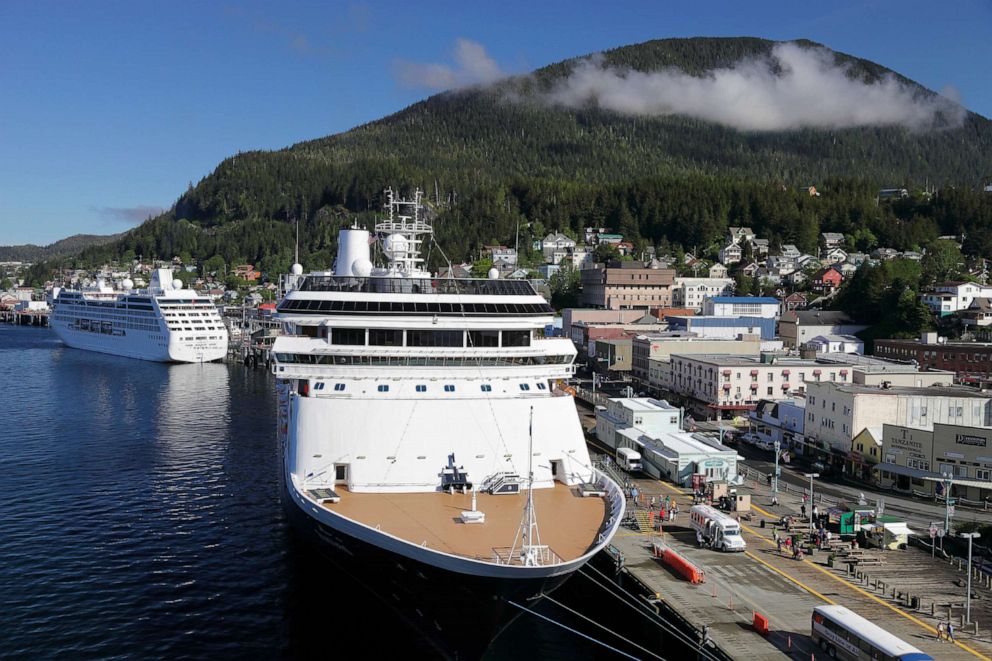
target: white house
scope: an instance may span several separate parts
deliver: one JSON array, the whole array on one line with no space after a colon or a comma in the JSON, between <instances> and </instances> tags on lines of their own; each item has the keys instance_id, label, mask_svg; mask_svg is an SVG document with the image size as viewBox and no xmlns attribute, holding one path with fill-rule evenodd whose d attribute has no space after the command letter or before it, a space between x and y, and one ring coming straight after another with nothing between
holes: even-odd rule
<instances>
[{"instance_id":1,"label":"white house","mask_svg":"<svg viewBox=\"0 0 992 661\"><path fill-rule=\"evenodd\" d=\"M691 308L697 310L702 309L704 299L720 296L728 296L733 294L735 284L732 278L681 278L675 278L672 290L672 303L673 307Z\"/></svg>"},{"instance_id":2,"label":"white house","mask_svg":"<svg viewBox=\"0 0 992 661\"><path fill-rule=\"evenodd\" d=\"M566 255L576 247L576 241L561 233L553 233L546 236L542 242L542 251L546 260L554 264L559 264Z\"/></svg>"},{"instance_id":3,"label":"white house","mask_svg":"<svg viewBox=\"0 0 992 661\"><path fill-rule=\"evenodd\" d=\"M853 335L842 335L830 334L828 335L819 335L806 342L805 346L815 348L817 353L864 354L864 344L862 340Z\"/></svg>"},{"instance_id":4,"label":"white house","mask_svg":"<svg viewBox=\"0 0 992 661\"><path fill-rule=\"evenodd\" d=\"M987 298L992 297L992 286L972 282L950 281L935 285L933 292L926 293L920 296L922 300L936 315L946 316L968 308L976 298Z\"/></svg>"},{"instance_id":5,"label":"white house","mask_svg":"<svg viewBox=\"0 0 992 661\"><path fill-rule=\"evenodd\" d=\"M742 248L736 243L729 243L720 250L719 257L720 262L726 265L740 262L742 258Z\"/></svg>"}]
</instances>

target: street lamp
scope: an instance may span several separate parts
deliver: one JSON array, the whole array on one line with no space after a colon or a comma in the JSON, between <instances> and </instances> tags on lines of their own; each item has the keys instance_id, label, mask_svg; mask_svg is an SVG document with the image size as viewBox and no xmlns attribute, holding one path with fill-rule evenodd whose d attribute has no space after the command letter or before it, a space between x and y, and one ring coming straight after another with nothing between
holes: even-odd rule
<instances>
[{"instance_id":1,"label":"street lamp","mask_svg":"<svg viewBox=\"0 0 992 661\"><path fill-rule=\"evenodd\" d=\"M972 559L972 539L981 537L979 532L971 532L969 533L961 533L960 536L968 538L969 542L968 547L968 576L967 585L966 608L966 622L971 624L970 613L971 589Z\"/></svg>"},{"instance_id":2,"label":"street lamp","mask_svg":"<svg viewBox=\"0 0 992 661\"><path fill-rule=\"evenodd\" d=\"M804 477L808 477L810 481L809 502L809 513L810 517L809 526L809 533L812 538L813 526L813 518L812 514L813 502L813 478L819 477L821 475L818 473L806 473Z\"/></svg>"},{"instance_id":3,"label":"street lamp","mask_svg":"<svg viewBox=\"0 0 992 661\"><path fill-rule=\"evenodd\" d=\"M778 491L779 469L779 456L781 445L781 441L777 438L774 442L775 464L773 480L773 497L772 504L777 505L778 503Z\"/></svg>"},{"instance_id":4,"label":"street lamp","mask_svg":"<svg viewBox=\"0 0 992 661\"><path fill-rule=\"evenodd\" d=\"M942 483L944 488L945 504L945 523L944 528L945 532L949 532L949 522L951 509L953 502L951 496L951 490L953 483L952 475L948 472L944 472L942 475Z\"/></svg>"}]
</instances>

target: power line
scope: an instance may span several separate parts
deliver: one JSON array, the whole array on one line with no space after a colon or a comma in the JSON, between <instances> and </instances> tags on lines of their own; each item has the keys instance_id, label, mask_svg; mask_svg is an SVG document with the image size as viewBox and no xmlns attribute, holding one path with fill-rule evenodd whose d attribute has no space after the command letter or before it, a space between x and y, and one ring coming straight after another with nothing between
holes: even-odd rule
<instances>
[{"instance_id":1,"label":"power line","mask_svg":"<svg viewBox=\"0 0 992 661\"><path fill-rule=\"evenodd\" d=\"M509 600L506 602L540 618L548 622L580 636L588 640L604 647L624 657L637 661L637 657L622 651L610 645L592 637L582 632L556 621L533 610Z\"/></svg>"},{"instance_id":2,"label":"power line","mask_svg":"<svg viewBox=\"0 0 992 661\"><path fill-rule=\"evenodd\" d=\"M664 661L664 658L616 632L608 628L604 625L593 620L587 616L569 607L564 604L553 599L549 596L545 594L544 599L552 603L581 618L611 634L651 656Z\"/></svg>"}]
</instances>

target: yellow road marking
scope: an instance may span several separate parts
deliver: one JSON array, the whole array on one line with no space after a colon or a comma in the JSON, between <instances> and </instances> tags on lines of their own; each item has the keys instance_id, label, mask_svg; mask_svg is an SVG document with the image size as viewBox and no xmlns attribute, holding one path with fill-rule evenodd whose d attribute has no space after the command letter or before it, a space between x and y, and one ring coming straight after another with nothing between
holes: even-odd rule
<instances>
[{"instance_id":1,"label":"yellow road marking","mask_svg":"<svg viewBox=\"0 0 992 661\"><path fill-rule=\"evenodd\" d=\"M807 565L856 592L883 606L914 623L936 636L936 628L864 590L854 584L811 561L804 561ZM777 568L748 551L744 551L746 555L771 569L782 576L828 603L835 604L836 602L812 589L787 573ZM971 647L959 641L954 641L955 645L984 661L992 661L992 659ZM742 524L741 528L770 545L776 545L773 541L750 527ZM659 481L663 487L685 496L684 492L665 482ZM775 517L775 515L759 507L752 504L752 508L769 517Z\"/></svg>"},{"instance_id":2,"label":"yellow road marking","mask_svg":"<svg viewBox=\"0 0 992 661\"><path fill-rule=\"evenodd\" d=\"M835 601L818 592L782 570L765 561L749 551L743 551L747 556L765 566L815 596L830 604L837 605Z\"/></svg>"}]
</instances>

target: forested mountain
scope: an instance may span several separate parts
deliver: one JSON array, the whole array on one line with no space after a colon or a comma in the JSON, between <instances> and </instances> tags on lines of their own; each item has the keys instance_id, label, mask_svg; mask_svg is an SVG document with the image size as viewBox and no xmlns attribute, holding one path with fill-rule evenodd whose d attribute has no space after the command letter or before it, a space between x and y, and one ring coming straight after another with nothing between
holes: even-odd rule
<instances>
[{"instance_id":1,"label":"forested mountain","mask_svg":"<svg viewBox=\"0 0 992 661\"><path fill-rule=\"evenodd\" d=\"M123 234L103 235L95 235L77 234L44 246L30 244L7 246L0 246L0 261L36 262L55 258L76 255L87 247L105 245L121 238Z\"/></svg>"},{"instance_id":2,"label":"forested mountain","mask_svg":"<svg viewBox=\"0 0 992 661\"><path fill-rule=\"evenodd\" d=\"M968 112L959 123L926 131L891 125L781 130L742 130L685 115L653 116L617 113L593 103L567 106L547 102L548 95L582 63L576 58L489 86L440 93L390 116L342 133L276 151L241 153L222 162L215 171L180 196L173 209L128 233L117 243L84 251L81 260L96 261L127 254L168 257L185 252L200 259L218 255L229 261L250 261L270 270L286 270L292 254L292 219L301 218L301 253L306 268L328 265L337 229L350 217L378 211L383 187L423 187L435 210L440 241L452 261L468 258L485 242L512 242L519 224L523 240L553 230L575 230L590 225L614 227L639 244L679 244L687 248L710 246L729 225L752 225L758 233L810 249L820 231L863 232L864 240L898 248L922 246L940 234L967 233L973 253L992 243L992 198L979 192L983 177L992 173L992 121ZM663 39L608 51L597 63L639 73L675 68L695 76L772 54L777 42L750 38ZM829 54L848 78L870 83L899 81L922 99L934 94L877 64L838 53ZM938 187L939 195L877 205L878 187L905 187L914 192L928 185ZM810 197L805 188L815 184L821 197ZM810 42L794 42L804 50L818 47Z\"/></svg>"}]
</instances>

